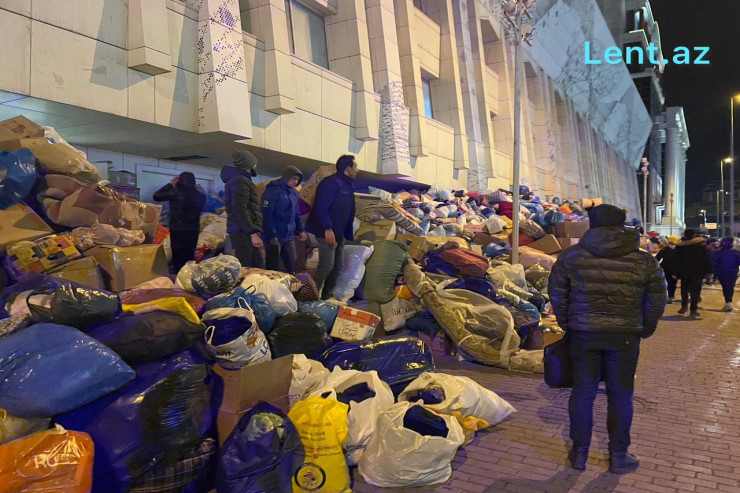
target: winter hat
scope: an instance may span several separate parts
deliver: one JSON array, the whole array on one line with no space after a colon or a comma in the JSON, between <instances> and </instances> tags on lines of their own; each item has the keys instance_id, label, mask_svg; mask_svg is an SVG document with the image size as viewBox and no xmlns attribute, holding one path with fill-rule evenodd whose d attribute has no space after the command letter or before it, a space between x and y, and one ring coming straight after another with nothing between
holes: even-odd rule
<instances>
[{"instance_id":1,"label":"winter hat","mask_svg":"<svg viewBox=\"0 0 740 493\"><path fill-rule=\"evenodd\" d=\"M590 227L593 228L611 226L624 226L626 219L626 214L624 209L608 204L604 204L595 207L589 210Z\"/></svg>"},{"instance_id":2,"label":"winter hat","mask_svg":"<svg viewBox=\"0 0 740 493\"><path fill-rule=\"evenodd\" d=\"M677 245L680 241L680 239L678 237L674 236L669 236L668 239L668 243L670 244Z\"/></svg>"},{"instance_id":3,"label":"winter hat","mask_svg":"<svg viewBox=\"0 0 740 493\"><path fill-rule=\"evenodd\" d=\"M256 169L258 162L257 158L249 151L239 149L234 151L232 155L232 160L234 167L242 171L250 172L252 176L256 176Z\"/></svg>"},{"instance_id":4,"label":"winter hat","mask_svg":"<svg viewBox=\"0 0 740 493\"><path fill-rule=\"evenodd\" d=\"M287 166L285 170L282 175L282 179L287 183L292 177L297 176L299 179L298 185L302 182L303 178L303 174L300 169L296 167L291 165L292 166Z\"/></svg>"},{"instance_id":5,"label":"winter hat","mask_svg":"<svg viewBox=\"0 0 740 493\"><path fill-rule=\"evenodd\" d=\"M686 240L690 240L696 237L696 231L693 229L686 229L684 232L684 239Z\"/></svg>"}]
</instances>

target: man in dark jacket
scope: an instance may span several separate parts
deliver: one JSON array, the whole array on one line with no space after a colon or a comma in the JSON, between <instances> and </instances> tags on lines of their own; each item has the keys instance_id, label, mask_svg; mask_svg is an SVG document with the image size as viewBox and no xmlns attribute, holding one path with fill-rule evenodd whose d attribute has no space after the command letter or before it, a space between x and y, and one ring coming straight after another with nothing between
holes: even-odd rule
<instances>
[{"instance_id":1,"label":"man in dark jacket","mask_svg":"<svg viewBox=\"0 0 740 493\"><path fill-rule=\"evenodd\" d=\"M200 217L205 201L205 195L196 189L196 182L193 173L185 172L172 179L170 183L164 186L152 196L155 201L166 201L170 202L169 213L169 226L174 268L177 273L188 261L193 260L200 230Z\"/></svg>"},{"instance_id":2,"label":"man in dark jacket","mask_svg":"<svg viewBox=\"0 0 740 493\"><path fill-rule=\"evenodd\" d=\"M683 238L676 249L678 272L678 277L681 281L681 307L677 313L682 314L687 312L689 305L689 297L691 302L690 309L690 316L694 317L698 316L698 304L701 297L702 281L712 270L710 255L701 237L697 237L694 229L686 229Z\"/></svg>"},{"instance_id":3,"label":"man in dark jacket","mask_svg":"<svg viewBox=\"0 0 740 493\"><path fill-rule=\"evenodd\" d=\"M343 155L336 162L337 173L322 180L317 188L315 200L307 224L307 230L316 235L319 243L319 264L313 276L323 300L330 297L336 281L343 268L342 254L345 241L352 241L354 236L353 225L355 210L354 191L353 182L359 171L355 157L351 155Z\"/></svg>"},{"instance_id":4,"label":"man in dark jacket","mask_svg":"<svg viewBox=\"0 0 740 493\"><path fill-rule=\"evenodd\" d=\"M227 215L227 230L237 258L243 266L263 268L265 263L262 254L263 243L261 238L263 218L256 187L252 180L256 174L257 159L252 153L242 150L233 151L233 166L224 166L221 172L221 178L225 184L225 191L224 198Z\"/></svg>"},{"instance_id":5,"label":"man in dark jacket","mask_svg":"<svg viewBox=\"0 0 740 493\"><path fill-rule=\"evenodd\" d=\"M667 243L656 255L656 260L658 260L664 272L667 281L668 293L668 304L674 303L673 302L677 285L677 273L678 269L677 260L677 255L675 250L679 242L678 238L674 236L669 236Z\"/></svg>"},{"instance_id":6,"label":"man in dark jacket","mask_svg":"<svg viewBox=\"0 0 740 493\"><path fill-rule=\"evenodd\" d=\"M605 204L589 210L591 227L576 245L562 252L553 267L549 280L549 294L558 323L567 333L573 372L573 387L569 401L570 431L573 446L569 453L571 467L585 470L593 427L593 406L600 380L605 382L608 401L607 424L609 435L610 471L621 474L635 470L639 465L639 459L628 452L633 411L632 399L641 338L648 338L654 333L667 301L666 284L662 269L650 253L640 250L640 233L624 228L625 214L623 210L611 205Z\"/></svg>"},{"instance_id":7,"label":"man in dark jacket","mask_svg":"<svg viewBox=\"0 0 740 493\"><path fill-rule=\"evenodd\" d=\"M268 184L262 196L262 208L265 240L267 244L266 249L266 267L270 270L279 270L279 262L281 257L287 273L295 273L296 255L295 238L297 234L299 241L306 241L305 227L299 213L299 195L295 189L303 179L303 174L299 169L293 166L288 166L280 179L274 180Z\"/></svg>"},{"instance_id":8,"label":"man in dark jacket","mask_svg":"<svg viewBox=\"0 0 740 493\"><path fill-rule=\"evenodd\" d=\"M740 252L734 250L734 237L725 237L721 243L721 249L713 256L713 262L714 270L721 284L725 300L724 311L733 311L733 299L735 286L738 278L738 270L740 267Z\"/></svg>"}]
</instances>

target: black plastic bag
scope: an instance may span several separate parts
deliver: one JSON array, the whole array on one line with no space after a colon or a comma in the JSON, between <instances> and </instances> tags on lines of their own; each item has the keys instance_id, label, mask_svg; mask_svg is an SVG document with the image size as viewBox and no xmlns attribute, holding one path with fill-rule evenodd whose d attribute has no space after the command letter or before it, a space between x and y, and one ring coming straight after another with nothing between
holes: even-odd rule
<instances>
[{"instance_id":1,"label":"black plastic bag","mask_svg":"<svg viewBox=\"0 0 740 493\"><path fill-rule=\"evenodd\" d=\"M424 342L416 338L408 336L389 336L384 338L365 341L339 343L326 350L318 360L328 369L332 370L337 366L344 370L351 369L361 371L377 371L379 378L389 384L394 395L398 395L407 385L421 374L435 369L431 352Z\"/></svg>"},{"instance_id":2,"label":"black plastic bag","mask_svg":"<svg viewBox=\"0 0 740 493\"><path fill-rule=\"evenodd\" d=\"M265 492L288 493L292 492L292 482L294 474L304 462L304 450L298 432L289 418L276 407L261 401L242 417L234 430L224 443L219 454L216 486L219 493L261 493Z\"/></svg>"},{"instance_id":3,"label":"black plastic bag","mask_svg":"<svg viewBox=\"0 0 740 493\"><path fill-rule=\"evenodd\" d=\"M326 325L320 316L313 313L296 312L276 318L273 328L267 336L272 356L274 359L291 354L303 354L311 360L318 356L332 344L332 339L327 335Z\"/></svg>"},{"instance_id":4,"label":"black plastic bag","mask_svg":"<svg viewBox=\"0 0 740 493\"><path fill-rule=\"evenodd\" d=\"M448 428L444 419L440 416L430 411L422 406L411 406L405 414L403 420L403 424L405 428L412 430L423 436L434 436L446 438L449 432Z\"/></svg>"},{"instance_id":5,"label":"black plastic bag","mask_svg":"<svg viewBox=\"0 0 740 493\"><path fill-rule=\"evenodd\" d=\"M172 464L164 465L153 470L133 482L127 493L204 493L211 490L215 476L215 470L218 446L215 440L211 438L207 438L191 450L180 460Z\"/></svg>"},{"instance_id":6,"label":"black plastic bag","mask_svg":"<svg viewBox=\"0 0 740 493\"><path fill-rule=\"evenodd\" d=\"M172 312L159 310L135 315L126 315L104 324L97 325L89 329L87 333L108 346L121 356L124 361L130 364L137 364L155 361L190 348L203 336L205 329L204 324L195 324Z\"/></svg>"}]
</instances>

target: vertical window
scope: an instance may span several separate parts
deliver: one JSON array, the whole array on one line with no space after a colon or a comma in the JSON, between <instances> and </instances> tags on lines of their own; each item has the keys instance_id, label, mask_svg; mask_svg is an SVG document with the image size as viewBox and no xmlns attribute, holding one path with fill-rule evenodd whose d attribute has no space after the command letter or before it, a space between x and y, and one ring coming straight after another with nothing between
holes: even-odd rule
<instances>
[{"instance_id":1,"label":"vertical window","mask_svg":"<svg viewBox=\"0 0 740 493\"><path fill-rule=\"evenodd\" d=\"M241 26L243 32L252 33L251 16L251 10L244 10L240 12L241 16Z\"/></svg>"},{"instance_id":2,"label":"vertical window","mask_svg":"<svg viewBox=\"0 0 740 493\"><path fill-rule=\"evenodd\" d=\"M300 58L311 62L315 64L328 69L328 60L324 17L295 0L286 0L286 8L291 48L292 52Z\"/></svg>"},{"instance_id":3,"label":"vertical window","mask_svg":"<svg viewBox=\"0 0 740 493\"><path fill-rule=\"evenodd\" d=\"M429 78L422 77L422 85L424 101L424 108L426 117L433 119L434 115L432 100L431 86L431 82Z\"/></svg>"}]
</instances>

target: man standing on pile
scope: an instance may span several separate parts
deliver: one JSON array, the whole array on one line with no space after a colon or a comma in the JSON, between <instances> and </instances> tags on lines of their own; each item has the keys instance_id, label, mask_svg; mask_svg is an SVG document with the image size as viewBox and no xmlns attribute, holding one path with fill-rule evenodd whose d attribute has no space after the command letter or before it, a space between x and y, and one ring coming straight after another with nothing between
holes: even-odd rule
<instances>
[{"instance_id":1,"label":"man standing on pile","mask_svg":"<svg viewBox=\"0 0 740 493\"><path fill-rule=\"evenodd\" d=\"M690 299L690 316L694 317L698 316L698 304L701 297L702 283L704 277L712 271L710 256L702 237L697 237L694 229L686 229L682 240L676 248L678 271L678 277L681 281L681 307L677 313L682 314L686 313L689 307L689 297Z\"/></svg>"},{"instance_id":2,"label":"man standing on pile","mask_svg":"<svg viewBox=\"0 0 740 493\"><path fill-rule=\"evenodd\" d=\"M237 150L232 153L233 166L224 166L221 171L220 177L225 184L224 202L227 214L227 231L236 255L242 266L264 268L264 261L262 253L263 243L261 238L263 218L256 187L251 178L256 176L257 158L250 152L243 150Z\"/></svg>"},{"instance_id":3,"label":"man standing on pile","mask_svg":"<svg viewBox=\"0 0 740 493\"><path fill-rule=\"evenodd\" d=\"M572 469L585 469L591 440L593 423L593 406L600 380L605 382L608 401L607 424L609 435L610 471L619 475L639 468L639 459L628 452L633 412L632 399L641 338L649 338L654 332L667 302L666 283L661 267L651 254L640 250L640 234L624 227L626 216L624 210L612 205L604 204L589 210L590 228L576 245L563 252L553 267L549 280L549 294L558 323L567 333L573 376L573 387L569 401L570 433L573 445L568 455Z\"/></svg>"},{"instance_id":4,"label":"man standing on pile","mask_svg":"<svg viewBox=\"0 0 740 493\"><path fill-rule=\"evenodd\" d=\"M194 259L200 228L200 217L205 201L205 195L196 189L196 182L193 172L184 172L174 178L166 185L153 194L153 200L160 202L165 201L170 202L169 213L169 225L174 269L177 273L187 262Z\"/></svg>"},{"instance_id":5,"label":"man standing on pile","mask_svg":"<svg viewBox=\"0 0 740 493\"><path fill-rule=\"evenodd\" d=\"M293 166L288 166L280 179L274 180L268 184L262 198L262 211L264 222L264 235L267 243L266 250L266 266L268 270L279 270L279 263L282 258L286 273L295 274L296 256L295 235L301 242L306 240L304 224L299 214L299 197L296 187L302 182L303 174L299 169Z\"/></svg>"},{"instance_id":6,"label":"man standing on pile","mask_svg":"<svg viewBox=\"0 0 740 493\"><path fill-rule=\"evenodd\" d=\"M316 197L307 224L308 231L316 235L319 243L319 262L314 278L319 292L323 299L329 299L337 279L343 268L342 255L344 244L354 238L353 224L355 211L354 190L353 182L359 171L354 155L342 155L336 162L337 173L324 179L317 186Z\"/></svg>"}]
</instances>

